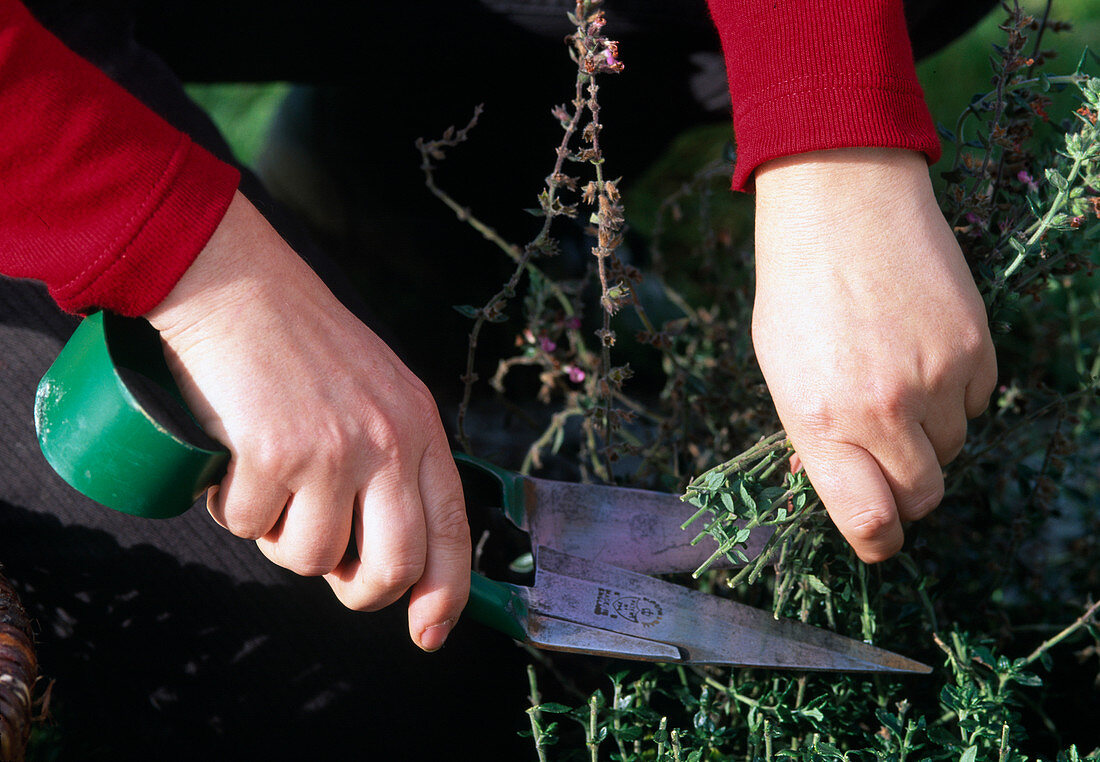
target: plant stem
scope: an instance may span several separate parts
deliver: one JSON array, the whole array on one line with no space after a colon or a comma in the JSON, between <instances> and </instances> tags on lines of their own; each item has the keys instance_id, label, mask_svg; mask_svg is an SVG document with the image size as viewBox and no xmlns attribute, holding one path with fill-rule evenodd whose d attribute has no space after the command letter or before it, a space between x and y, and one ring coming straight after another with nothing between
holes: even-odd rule
<instances>
[{"instance_id":1,"label":"plant stem","mask_svg":"<svg viewBox=\"0 0 1100 762\"><path fill-rule=\"evenodd\" d=\"M1038 646L1025 660L1025 664L1031 664L1040 658L1047 651L1073 634L1082 627L1091 623L1092 618L1100 608L1100 600L1088 606L1085 612L1067 627Z\"/></svg>"},{"instance_id":2,"label":"plant stem","mask_svg":"<svg viewBox=\"0 0 1100 762\"><path fill-rule=\"evenodd\" d=\"M598 725L598 706L597 697L594 693L589 700L589 720L586 730L586 742L589 750L590 762L598 762L598 749L600 742L597 735Z\"/></svg>"},{"instance_id":3,"label":"plant stem","mask_svg":"<svg viewBox=\"0 0 1100 762\"><path fill-rule=\"evenodd\" d=\"M1011 263L994 283L995 291L1004 289L1008 280L1023 263L1033 247L1047 231L1055 215L1059 213L1065 204L1069 191L1080 170L1083 159L1080 155L1075 159L1067 179L1066 188L1060 188L1044 217L1037 223L1037 227L1028 240L1023 251L1019 252Z\"/></svg>"},{"instance_id":4,"label":"plant stem","mask_svg":"<svg viewBox=\"0 0 1100 762\"><path fill-rule=\"evenodd\" d=\"M539 707L541 700L537 685L537 679L534 666L529 664L527 670L529 683L531 707L527 710L532 730L533 738L538 756L540 762L547 762L545 750L545 737L541 726L542 715Z\"/></svg>"}]
</instances>

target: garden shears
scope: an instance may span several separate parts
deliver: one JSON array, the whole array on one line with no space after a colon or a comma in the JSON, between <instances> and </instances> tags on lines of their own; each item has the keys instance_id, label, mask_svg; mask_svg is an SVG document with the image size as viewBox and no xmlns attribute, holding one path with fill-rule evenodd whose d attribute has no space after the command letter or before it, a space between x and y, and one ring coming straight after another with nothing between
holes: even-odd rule
<instances>
[{"instance_id":1,"label":"garden shears","mask_svg":"<svg viewBox=\"0 0 1100 762\"><path fill-rule=\"evenodd\" d=\"M927 674L931 668L907 658L820 628L774 617L770 613L649 575L693 571L714 553L679 528L693 510L675 495L619 487L577 484L525 476L458 452L454 457L462 475L489 476L499 491L499 508L511 523L528 534L534 558L534 585L525 586L498 581L473 571L467 615L538 648L644 661L836 671ZM75 490L109 507L139 516L164 518L181 514L223 474L229 454L194 425L167 368L156 332L145 322L100 312L85 318L41 381L36 398L35 421L42 450L51 465ZM757 554L769 537L767 528L752 531L745 553Z\"/></svg>"}]
</instances>

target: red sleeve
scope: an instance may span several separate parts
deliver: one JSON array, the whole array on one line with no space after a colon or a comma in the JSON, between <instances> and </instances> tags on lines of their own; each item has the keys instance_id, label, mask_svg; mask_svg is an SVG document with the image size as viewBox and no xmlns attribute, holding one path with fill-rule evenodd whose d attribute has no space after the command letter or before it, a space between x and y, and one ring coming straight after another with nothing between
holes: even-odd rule
<instances>
[{"instance_id":1,"label":"red sleeve","mask_svg":"<svg viewBox=\"0 0 1100 762\"><path fill-rule=\"evenodd\" d=\"M127 315L141 315L161 301L208 241L231 201L240 177L236 169L217 160L52 36L16 0L0 0L0 181L0 274L43 280L61 308L76 312L103 307Z\"/></svg>"},{"instance_id":2,"label":"red sleeve","mask_svg":"<svg viewBox=\"0 0 1100 762\"><path fill-rule=\"evenodd\" d=\"M918 81L901 0L831 0L811 3L806 0L707 0L722 42L732 98L737 157L732 183L735 190L751 190L751 174L762 162L782 156L832 148L870 146L907 148L923 152L931 163L940 157L939 141Z\"/></svg>"}]
</instances>

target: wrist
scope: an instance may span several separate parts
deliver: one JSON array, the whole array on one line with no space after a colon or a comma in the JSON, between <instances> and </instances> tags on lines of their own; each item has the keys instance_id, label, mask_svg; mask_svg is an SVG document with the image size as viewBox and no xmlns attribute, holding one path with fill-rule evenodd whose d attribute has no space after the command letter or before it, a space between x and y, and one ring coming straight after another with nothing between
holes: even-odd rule
<instances>
[{"instance_id":1,"label":"wrist","mask_svg":"<svg viewBox=\"0 0 1100 762\"><path fill-rule=\"evenodd\" d=\"M766 275L773 265L790 275L790 268L848 267L860 264L886 266L904 255L903 250L921 251L924 257L949 248L955 253L958 248L937 203L923 154L899 148L845 148L794 155L775 159L762 166L757 181L755 233L758 277Z\"/></svg>"},{"instance_id":2,"label":"wrist","mask_svg":"<svg viewBox=\"0 0 1100 762\"><path fill-rule=\"evenodd\" d=\"M257 214L245 197L237 190L224 216L206 244L172 289L160 303L145 313L144 317L161 333L188 325L218 307L234 300L236 294L246 290L242 282L247 277L245 269L247 242L246 232L253 216Z\"/></svg>"},{"instance_id":3,"label":"wrist","mask_svg":"<svg viewBox=\"0 0 1100 762\"><path fill-rule=\"evenodd\" d=\"M878 147L852 147L809 152L776 158L762 164L756 171L757 199L769 200L797 194L802 201L819 202L827 206L853 195L858 196L872 190L877 191L911 192L916 190L932 192L926 159L923 153L906 149ZM806 197L823 192L829 195Z\"/></svg>"}]
</instances>

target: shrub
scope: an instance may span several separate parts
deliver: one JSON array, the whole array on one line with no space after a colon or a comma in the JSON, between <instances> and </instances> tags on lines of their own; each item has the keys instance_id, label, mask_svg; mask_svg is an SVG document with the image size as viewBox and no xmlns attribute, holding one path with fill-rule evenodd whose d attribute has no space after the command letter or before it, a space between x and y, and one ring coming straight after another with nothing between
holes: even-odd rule
<instances>
[{"instance_id":1,"label":"shrub","mask_svg":"<svg viewBox=\"0 0 1100 762\"><path fill-rule=\"evenodd\" d=\"M717 213L716 194L727 193L728 159L708 167L662 203L648 235L649 273L629 264L622 251L625 220L619 181L607 175L597 83L623 68L597 2L581 0L570 17L578 29L568 42L578 70L571 102L552 110L564 133L537 209L542 227L525 247L505 241L435 183L436 163L466 138L475 122L420 145L428 187L515 262L513 277L480 306L457 307L473 320L458 432L468 450L467 416L478 385L478 337L493 323L516 335L517 354L500 359L489 384L503 397L517 368L535 371L546 414L523 459L524 470L538 469L549 458L574 460L581 479L683 491L698 512L690 530L714 536L723 553L747 562L738 572L699 570L701 588L937 664L932 677L908 679L667 665L610 674L604 686L570 690L567 679L547 689L545 666L530 667L531 737L539 758L605 758L623 760L800 759L1100 760L1095 718L1100 716L1100 621L1092 595L1100 586L1100 511L1098 507L1100 294L1092 277L1100 231L1100 79L1087 76L1087 53L1071 73L1047 74L1036 38L1059 26L1006 6L1005 39L993 52L992 91L974 97L942 137L955 148L941 200L986 302L998 350L1001 382L987 414L972 423L967 447L947 472L947 495L940 510L911 529L904 552L888 563L865 567L832 529L806 478L789 470L791 451L772 411L747 339L753 280L743 226ZM581 282L553 277L558 229L589 235L593 267ZM777 529L760 557L744 559L744 533L729 529L734 518ZM629 380L644 364L646 379Z\"/></svg>"}]
</instances>

